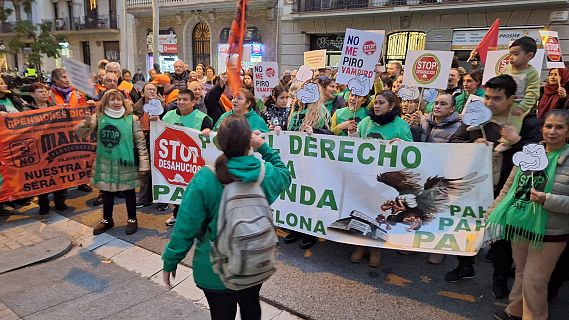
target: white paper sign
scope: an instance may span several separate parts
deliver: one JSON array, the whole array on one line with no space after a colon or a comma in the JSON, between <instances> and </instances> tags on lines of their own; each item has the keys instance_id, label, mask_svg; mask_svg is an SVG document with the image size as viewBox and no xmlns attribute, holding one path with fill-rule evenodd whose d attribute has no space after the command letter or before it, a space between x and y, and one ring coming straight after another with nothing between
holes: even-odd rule
<instances>
[{"instance_id":1,"label":"white paper sign","mask_svg":"<svg viewBox=\"0 0 569 320\"><path fill-rule=\"evenodd\" d=\"M543 46L545 50L546 64L548 69L557 68L565 68L565 65L563 61L563 56L561 51L560 40L559 42L558 32L554 31L540 30L540 34Z\"/></svg>"},{"instance_id":2,"label":"white paper sign","mask_svg":"<svg viewBox=\"0 0 569 320\"><path fill-rule=\"evenodd\" d=\"M297 81L304 82L309 80L312 79L313 75L313 71L307 66L306 65L302 65L298 70L296 74L295 79Z\"/></svg>"},{"instance_id":3,"label":"white paper sign","mask_svg":"<svg viewBox=\"0 0 569 320\"><path fill-rule=\"evenodd\" d=\"M273 88L279 84L279 77L278 66L277 62L258 62L253 68L255 98L263 100L271 94Z\"/></svg>"},{"instance_id":4,"label":"white paper sign","mask_svg":"<svg viewBox=\"0 0 569 320\"><path fill-rule=\"evenodd\" d=\"M467 104L463 113L463 123L467 125L474 126L479 126L488 122L489 122L492 116L492 112L481 100L475 100L468 104Z\"/></svg>"},{"instance_id":5,"label":"white paper sign","mask_svg":"<svg viewBox=\"0 0 569 320\"><path fill-rule=\"evenodd\" d=\"M549 164L548 160L544 146L540 144L528 144L523 147L522 151L519 151L515 153L512 159L513 163L520 168L520 170L524 172L529 171L538 171L545 170Z\"/></svg>"},{"instance_id":6,"label":"white paper sign","mask_svg":"<svg viewBox=\"0 0 569 320\"><path fill-rule=\"evenodd\" d=\"M484 84L490 79L499 75L503 73L506 67L509 63L509 50L500 50L498 51L488 51L483 77L482 83ZM534 58L528 62L538 71L539 75L543 65L543 61L545 53L545 49L538 49L536 54Z\"/></svg>"},{"instance_id":7,"label":"white paper sign","mask_svg":"<svg viewBox=\"0 0 569 320\"><path fill-rule=\"evenodd\" d=\"M411 86L427 88L447 89L448 79L454 54L452 51L433 51L419 50L417 51L408 51L407 55L403 80L403 84L407 86Z\"/></svg>"},{"instance_id":8,"label":"white paper sign","mask_svg":"<svg viewBox=\"0 0 569 320\"><path fill-rule=\"evenodd\" d=\"M398 95L403 101L408 100L415 100L419 99L420 95L420 91L418 87L410 87L403 85L402 85L398 91Z\"/></svg>"},{"instance_id":9,"label":"white paper sign","mask_svg":"<svg viewBox=\"0 0 569 320\"><path fill-rule=\"evenodd\" d=\"M150 115L154 115L158 116L162 114L164 111L164 109L160 100L156 99L152 99L147 102L147 103L143 105L143 110Z\"/></svg>"},{"instance_id":10,"label":"white paper sign","mask_svg":"<svg viewBox=\"0 0 569 320\"><path fill-rule=\"evenodd\" d=\"M95 95L95 90L91 75L91 67L75 59L66 57L62 57L63 65L66 71L72 85L78 90L92 97L96 96Z\"/></svg>"},{"instance_id":11,"label":"white paper sign","mask_svg":"<svg viewBox=\"0 0 569 320\"><path fill-rule=\"evenodd\" d=\"M340 84L348 84L349 81L359 75L363 75L373 83L374 72L375 66L380 58L385 35L379 32L364 31L353 29L346 29L341 58L338 65L338 70L336 82Z\"/></svg>"}]
</instances>

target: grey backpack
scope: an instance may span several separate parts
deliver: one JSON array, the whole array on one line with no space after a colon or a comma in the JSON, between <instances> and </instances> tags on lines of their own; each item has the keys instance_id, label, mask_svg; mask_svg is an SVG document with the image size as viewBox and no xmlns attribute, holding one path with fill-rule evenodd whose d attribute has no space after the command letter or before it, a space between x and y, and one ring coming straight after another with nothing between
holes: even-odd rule
<instances>
[{"instance_id":1,"label":"grey backpack","mask_svg":"<svg viewBox=\"0 0 569 320\"><path fill-rule=\"evenodd\" d=\"M265 167L262 162L260 169L260 175L255 183L247 183L238 181L225 185L221 199L218 213L217 238L212 244L212 252L210 256L214 272L218 274L221 280L228 289L239 290L260 284L267 280L275 271L277 237L273 223L272 211L261 187L265 172Z\"/></svg>"}]
</instances>

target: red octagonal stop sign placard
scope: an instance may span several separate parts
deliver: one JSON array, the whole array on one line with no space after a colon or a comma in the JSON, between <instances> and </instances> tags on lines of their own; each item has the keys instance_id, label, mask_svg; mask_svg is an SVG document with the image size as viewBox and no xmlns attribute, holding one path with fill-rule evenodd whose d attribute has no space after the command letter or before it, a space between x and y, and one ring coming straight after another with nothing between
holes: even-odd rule
<instances>
[{"instance_id":1,"label":"red octagonal stop sign placard","mask_svg":"<svg viewBox=\"0 0 569 320\"><path fill-rule=\"evenodd\" d=\"M553 37L548 37L548 40L547 40L545 45L546 49L547 57L550 61L557 62L561 61L561 52L559 43L557 38Z\"/></svg>"},{"instance_id":2,"label":"red octagonal stop sign placard","mask_svg":"<svg viewBox=\"0 0 569 320\"><path fill-rule=\"evenodd\" d=\"M170 184L184 186L188 184L198 170L205 165L205 161L202 157L202 153L198 143L195 141L183 131L167 127L155 140L153 159L153 165Z\"/></svg>"},{"instance_id":3,"label":"red octagonal stop sign placard","mask_svg":"<svg viewBox=\"0 0 569 320\"><path fill-rule=\"evenodd\" d=\"M439 59L435 55L427 53L420 56L416 59L412 67L413 75L416 81L420 84L427 84L431 83L436 80L440 72L441 67Z\"/></svg>"}]
</instances>

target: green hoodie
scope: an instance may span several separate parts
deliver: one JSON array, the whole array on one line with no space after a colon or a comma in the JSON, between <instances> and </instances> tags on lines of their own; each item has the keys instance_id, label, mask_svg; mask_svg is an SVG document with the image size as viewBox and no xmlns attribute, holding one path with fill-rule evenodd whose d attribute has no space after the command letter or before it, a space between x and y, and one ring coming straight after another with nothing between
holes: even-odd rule
<instances>
[{"instance_id":1,"label":"green hoodie","mask_svg":"<svg viewBox=\"0 0 569 320\"><path fill-rule=\"evenodd\" d=\"M193 276L198 287L207 289L218 290L226 289L217 275L213 271L210 260L211 245L209 241L215 241L217 234L217 224L219 205L223 189L223 185L209 168L202 168L196 174L186 189L180 206L176 223L172 232L170 241L166 246L162 257L164 262L163 270L168 272L176 269L178 264L186 255L196 239L196 248L193 259ZM265 177L261 185L269 203L273 203L282 191L287 189L292 181L289 170L281 160L278 152L270 148L267 144L263 144L258 150L265 162ZM228 171L242 181L253 182L257 180L259 174L261 161L252 155L229 158L227 165Z\"/></svg>"},{"instance_id":2,"label":"green hoodie","mask_svg":"<svg viewBox=\"0 0 569 320\"><path fill-rule=\"evenodd\" d=\"M268 127L263 118L257 114L256 110L251 109L245 116L250 126L251 131L259 130L259 131L264 133L269 131ZM219 130L219 128L223 120L228 116L234 114L233 109L221 115L221 116L215 124L213 130L215 131Z\"/></svg>"},{"instance_id":3,"label":"green hoodie","mask_svg":"<svg viewBox=\"0 0 569 320\"><path fill-rule=\"evenodd\" d=\"M463 110L468 99L470 95L465 89L464 92L459 95L455 98L455 110L458 114L462 113ZM475 92L475 95L480 97L484 97L485 91L484 89L480 88Z\"/></svg>"}]
</instances>

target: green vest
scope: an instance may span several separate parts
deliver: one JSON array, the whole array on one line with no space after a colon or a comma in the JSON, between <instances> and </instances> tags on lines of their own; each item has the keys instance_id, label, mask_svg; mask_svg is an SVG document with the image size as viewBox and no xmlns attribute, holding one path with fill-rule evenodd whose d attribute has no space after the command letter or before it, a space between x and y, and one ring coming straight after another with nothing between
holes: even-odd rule
<instances>
[{"instance_id":1,"label":"green vest","mask_svg":"<svg viewBox=\"0 0 569 320\"><path fill-rule=\"evenodd\" d=\"M179 115L176 110L171 110L165 114L162 120L165 122L172 124L179 125L197 130L201 130L202 125L205 118L209 116L199 110L195 109L194 111L187 115L183 116Z\"/></svg>"},{"instance_id":2,"label":"green vest","mask_svg":"<svg viewBox=\"0 0 569 320\"><path fill-rule=\"evenodd\" d=\"M350 120L355 119L356 123L356 125L365 118L367 117L367 110L365 106L361 106L356 112L351 111L348 107L345 107L340 109L336 111L336 125L338 125L342 123ZM342 136L347 136L347 132L348 131L344 130L339 134Z\"/></svg>"},{"instance_id":3,"label":"green vest","mask_svg":"<svg viewBox=\"0 0 569 320\"><path fill-rule=\"evenodd\" d=\"M136 186L136 179L138 175L138 167L135 163L134 154L133 129L133 116L130 115L116 119L103 114L98 121L97 142L95 170L93 180L95 184L101 182L114 184L129 185L134 189Z\"/></svg>"},{"instance_id":4,"label":"green vest","mask_svg":"<svg viewBox=\"0 0 569 320\"><path fill-rule=\"evenodd\" d=\"M37 75L36 69L34 68L26 68L25 77L36 77Z\"/></svg>"},{"instance_id":5,"label":"green vest","mask_svg":"<svg viewBox=\"0 0 569 320\"><path fill-rule=\"evenodd\" d=\"M264 120L258 115L256 111L251 109L245 116L249 124L252 131L258 130L264 133L269 131L268 127ZM234 114L233 109L223 114L218 120L215 125L213 129L214 131L218 131L220 126L224 119L230 115Z\"/></svg>"},{"instance_id":6,"label":"green vest","mask_svg":"<svg viewBox=\"0 0 569 320\"><path fill-rule=\"evenodd\" d=\"M386 140L390 140L396 138L406 141L413 141L412 135L408 124L398 116L391 122L384 125L380 125L375 122L368 116L359 123L358 128L359 134L361 138L370 138Z\"/></svg>"}]
</instances>

